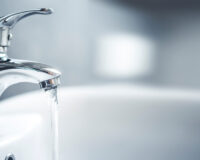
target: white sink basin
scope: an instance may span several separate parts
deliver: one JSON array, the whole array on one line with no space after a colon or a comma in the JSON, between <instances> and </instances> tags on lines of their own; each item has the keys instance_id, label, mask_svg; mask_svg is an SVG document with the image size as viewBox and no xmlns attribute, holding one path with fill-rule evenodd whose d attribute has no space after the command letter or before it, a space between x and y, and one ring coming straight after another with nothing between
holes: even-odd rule
<instances>
[{"instance_id":1,"label":"white sink basin","mask_svg":"<svg viewBox=\"0 0 200 160\"><path fill-rule=\"evenodd\" d=\"M40 92L35 93L31 93L24 95L14 97L4 101L0 103L0 160L4 160L7 154L13 153L17 160L51 160L52 147L50 121L50 110L45 99L44 100L45 96ZM36 98L40 97L39 101L36 100Z\"/></svg>"},{"instance_id":2,"label":"white sink basin","mask_svg":"<svg viewBox=\"0 0 200 160\"><path fill-rule=\"evenodd\" d=\"M112 85L108 86L82 87L70 87L59 89L59 101L60 121L59 125L60 135L60 160L131 160L135 159L140 160L186 160L190 159L195 160L200 158L200 154L199 150L200 146L200 92L188 90L175 90L124 85ZM34 92L7 100L0 104L0 139L0 159L4 159L6 154L11 153L16 155L17 160L51 160L51 141L49 113L49 108L41 92Z\"/></svg>"},{"instance_id":3,"label":"white sink basin","mask_svg":"<svg viewBox=\"0 0 200 160\"><path fill-rule=\"evenodd\" d=\"M60 91L60 142L61 160L146 160L200 160L200 92L164 89L143 87L131 86L125 85L121 86L108 86L67 88Z\"/></svg>"}]
</instances>

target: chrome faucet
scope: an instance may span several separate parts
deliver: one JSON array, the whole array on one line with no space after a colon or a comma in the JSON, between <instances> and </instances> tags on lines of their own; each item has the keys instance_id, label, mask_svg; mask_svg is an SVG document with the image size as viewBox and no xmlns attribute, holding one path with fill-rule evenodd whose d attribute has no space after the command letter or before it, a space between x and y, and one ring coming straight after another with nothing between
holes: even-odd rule
<instances>
[{"instance_id":1,"label":"chrome faucet","mask_svg":"<svg viewBox=\"0 0 200 160\"><path fill-rule=\"evenodd\" d=\"M52 13L52 9L42 8L41 9L31 10L8 15L6 16L0 17L0 95L10 86L18 83L27 82L35 83L39 84L40 88L47 90L54 88L56 88L60 83L60 79L61 73L55 69L47 65L35 62L20 60L12 59L8 58L7 51L11 41L12 37L11 31L17 22L18 22L24 18L33 15L39 14L43 15L47 15Z\"/></svg>"}]
</instances>

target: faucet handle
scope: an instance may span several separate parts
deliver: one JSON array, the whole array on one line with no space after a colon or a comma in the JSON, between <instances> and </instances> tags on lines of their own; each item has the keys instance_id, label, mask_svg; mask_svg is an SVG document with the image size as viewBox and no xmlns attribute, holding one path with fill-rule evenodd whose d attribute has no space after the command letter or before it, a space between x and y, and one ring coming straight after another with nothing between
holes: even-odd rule
<instances>
[{"instance_id":1,"label":"faucet handle","mask_svg":"<svg viewBox=\"0 0 200 160\"><path fill-rule=\"evenodd\" d=\"M7 49L10 44L10 41L12 37L12 33L11 35L10 30L14 27L16 23L25 18L29 16L38 14L45 15L52 14L53 12L53 10L49 8L40 8L42 9L29 10L7 15L2 17L0 17L0 62L2 61L6 61L8 59L7 54Z\"/></svg>"},{"instance_id":2,"label":"faucet handle","mask_svg":"<svg viewBox=\"0 0 200 160\"><path fill-rule=\"evenodd\" d=\"M53 13L53 10L49 8L43 8L39 9L33 10L24 11L12 14L6 15L7 16L0 17L0 27L6 28L7 26L10 29L14 27L16 23L25 18L29 16L38 14L47 15Z\"/></svg>"}]
</instances>

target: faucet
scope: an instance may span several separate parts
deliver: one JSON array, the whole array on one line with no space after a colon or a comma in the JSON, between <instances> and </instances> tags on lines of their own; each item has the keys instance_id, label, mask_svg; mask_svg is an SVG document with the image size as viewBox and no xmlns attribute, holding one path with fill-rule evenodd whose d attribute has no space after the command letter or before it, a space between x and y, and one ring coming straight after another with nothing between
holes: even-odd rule
<instances>
[{"instance_id":1,"label":"faucet","mask_svg":"<svg viewBox=\"0 0 200 160\"><path fill-rule=\"evenodd\" d=\"M30 10L21 12L7 15L2 17L0 17L0 97L4 91L10 86L19 83L27 82L39 84L40 88L44 89L45 90L49 90L53 88L56 88L60 83L60 79L61 73L57 70L47 65L35 62L29 61L24 60L10 59L7 54L8 47L10 46L10 42L12 38L11 30L13 29L17 22L18 22L26 17L33 15L38 15L36 14L45 15L51 14L53 13L52 9L46 8L40 8L42 9Z\"/></svg>"}]
</instances>

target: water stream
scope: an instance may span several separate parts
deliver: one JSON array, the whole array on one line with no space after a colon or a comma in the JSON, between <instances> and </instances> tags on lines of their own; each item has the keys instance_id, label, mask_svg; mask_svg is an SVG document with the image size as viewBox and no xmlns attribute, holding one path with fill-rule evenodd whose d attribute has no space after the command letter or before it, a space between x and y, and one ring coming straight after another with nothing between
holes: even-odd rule
<instances>
[{"instance_id":1,"label":"water stream","mask_svg":"<svg viewBox=\"0 0 200 160\"><path fill-rule=\"evenodd\" d=\"M52 149L53 149L52 152L53 156L52 154L52 160L59 160L59 153L58 136L58 108L57 91L57 87L47 90L45 90L45 94L47 95L48 101L51 111L51 124L52 140L52 146L53 144Z\"/></svg>"}]
</instances>

